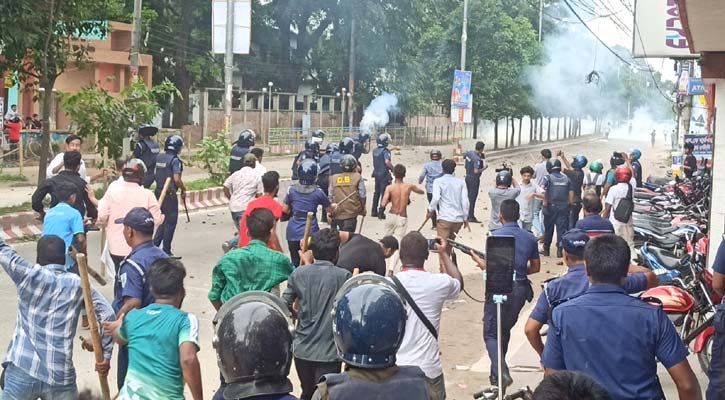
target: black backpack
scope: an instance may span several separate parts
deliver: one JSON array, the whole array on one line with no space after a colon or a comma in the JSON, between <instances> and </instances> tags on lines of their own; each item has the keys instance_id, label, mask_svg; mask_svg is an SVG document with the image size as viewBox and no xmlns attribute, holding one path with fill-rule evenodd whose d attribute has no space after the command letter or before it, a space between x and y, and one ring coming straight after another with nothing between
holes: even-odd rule
<instances>
[{"instance_id":1,"label":"black backpack","mask_svg":"<svg viewBox=\"0 0 725 400\"><path fill-rule=\"evenodd\" d=\"M618 221L622 223L628 223L632 216L634 209L633 192L632 185L628 182L628 193L626 198L621 199L619 203L614 211L614 218Z\"/></svg>"}]
</instances>

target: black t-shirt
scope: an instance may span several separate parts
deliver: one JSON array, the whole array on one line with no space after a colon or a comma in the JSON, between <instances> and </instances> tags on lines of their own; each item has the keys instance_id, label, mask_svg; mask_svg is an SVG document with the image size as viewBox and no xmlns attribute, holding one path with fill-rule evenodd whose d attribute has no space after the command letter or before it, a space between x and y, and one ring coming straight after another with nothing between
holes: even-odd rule
<instances>
[{"instance_id":1,"label":"black t-shirt","mask_svg":"<svg viewBox=\"0 0 725 400\"><path fill-rule=\"evenodd\" d=\"M581 200L582 189L583 185L584 177L584 172L581 170L565 170L564 173L569 179L571 183L571 189L574 193L574 200Z\"/></svg>"},{"instance_id":2,"label":"black t-shirt","mask_svg":"<svg viewBox=\"0 0 725 400\"><path fill-rule=\"evenodd\" d=\"M350 239L345 244L341 246L337 265L353 273L354 268L359 268L360 273L370 271L382 276L386 276L386 263L382 248L379 243L359 234L351 234Z\"/></svg>"},{"instance_id":3,"label":"black t-shirt","mask_svg":"<svg viewBox=\"0 0 725 400\"><path fill-rule=\"evenodd\" d=\"M691 178L693 175L696 170L697 172L697 160L695 156L693 155L689 155L685 158L684 165L686 166L690 168L691 169L685 169L684 171L687 178Z\"/></svg>"}]
</instances>

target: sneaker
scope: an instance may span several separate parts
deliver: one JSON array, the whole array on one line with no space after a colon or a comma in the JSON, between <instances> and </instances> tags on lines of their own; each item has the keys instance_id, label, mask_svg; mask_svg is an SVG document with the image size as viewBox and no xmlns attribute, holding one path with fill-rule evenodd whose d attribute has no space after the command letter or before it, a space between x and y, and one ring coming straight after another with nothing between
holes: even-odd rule
<instances>
[{"instance_id":1,"label":"sneaker","mask_svg":"<svg viewBox=\"0 0 725 400\"><path fill-rule=\"evenodd\" d=\"M478 219L474 217L472 218L468 218L467 222L468 221L470 223L481 223L481 221L477 220Z\"/></svg>"},{"instance_id":2,"label":"sneaker","mask_svg":"<svg viewBox=\"0 0 725 400\"><path fill-rule=\"evenodd\" d=\"M503 383L502 385L504 393L505 394L507 388L513 384L513 380L511 376L507 374L503 374ZM498 383L497 376L493 375L490 375L490 382L492 386L498 386Z\"/></svg>"},{"instance_id":3,"label":"sneaker","mask_svg":"<svg viewBox=\"0 0 725 400\"><path fill-rule=\"evenodd\" d=\"M183 258L181 256L177 256L175 255L171 252L166 252L170 259L179 260Z\"/></svg>"}]
</instances>

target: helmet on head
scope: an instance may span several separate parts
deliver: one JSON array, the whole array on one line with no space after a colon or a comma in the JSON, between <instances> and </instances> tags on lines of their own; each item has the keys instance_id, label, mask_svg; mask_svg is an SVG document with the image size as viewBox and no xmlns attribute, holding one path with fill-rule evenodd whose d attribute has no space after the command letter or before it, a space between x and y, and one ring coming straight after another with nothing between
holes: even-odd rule
<instances>
[{"instance_id":1,"label":"helmet on head","mask_svg":"<svg viewBox=\"0 0 725 400\"><path fill-rule=\"evenodd\" d=\"M319 144L322 143L325 137L326 133L322 130L320 130L318 129L312 133L311 138L312 139Z\"/></svg>"},{"instance_id":2,"label":"helmet on head","mask_svg":"<svg viewBox=\"0 0 725 400\"><path fill-rule=\"evenodd\" d=\"M309 150L318 153L320 149L320 143L314 140L316 139L312 138L309 138L305 143L305 150Z\"/></svg>"},{"instance_id":3,"label":"helmet on head","mask_svg":"<svg viewBox=\"0 0 725 400\"><path fill-rule=\"evenodd\" d=\"M144 178L147 171L147 167L142 160L134 158L127 160L122 169L122 173L124 181L137 183L142 185Z\"/></svg>"},{"instance_id":4,"label":"helmet on head","mask_svg":"<svg viewBox=\"0 0 725 400\"><path fill-rule=\"evenodd\" d=\"M625 160L621 157L620 153L615 152L611 158L610 159L610 166L613 170L619 166L624 164Z\"/></svg>"},{"instance_id":5,"label":"helmet on head","mask_svg":"<svg viewBox=\"0 0 725 400\"><path fill-rule=\"evenodd\" d=\"M441 150L435 149L430 152L430 156L431 160L440 160L442 157L442 152L440 151Z\"/></svg>"},{"instance_id":6,"label":"helmet on head","mask_svg":"<svg viewBox=\"0 0 725 400\"><path fill-rule=\"evenodd\" d=\"M326 154L330 155L333 153L338 151L338 145L335 143L329 143L326 147L326 151L325 149Z\"/></svg>"},{"instance_id":7,"label":"helmet on head","mask_svg":"<svg viewBox=\"0 0 725 400\"><path fill-rule=\"evenodd\" d=\"M377 146L380 147L384 148L388 146L392 138L391 137L388 133L383 133L379 135L378 136L376 140Z\"/></svg>"},{"instance_id":8,"label":"helmet on head","mask_svg":"<svg viewBox=\"0 0 725 400\"><path fill-rule=\"evenodd\" d=\"M342 158L340 162L341 167L343 172L351 172L355 170L356 167L357 169L358 164L357 160L353 155L349 154L345 154Z\"/></svg>"},{"instance_id":9,"label":"helmet on head","mask_svg":"<svg viewBox=\"0 0 725 400\"><path fill-rule=\"evenodd\" d=\"M184 144L181 136L177 135L173 135L166 138L164 148L168 151L172 151L177 154L182 150Z\"/></svg>"},{"instance_id":10,"label":"helmet on head","mask_svg":"<svg viewBox=\"0 0 725 400\"><path fill-rule=\"evenodd\" d=\"M632 170L629 168L625 166L620 166L616 168L614 175L615 181L619 183L628 183L631 179L633 175L632 174Z\"/></svg>"},{"instance_id":11,"label":"helmet on head","mask_svg":"<svg viewBox=\"0 0 725 400\"><path fill-rule=\"evenodd\" d=\"M255 145L256 134L250 129L244 129L240 134L237 141L237 145L241 147L251 147Z\"/></svg>"},{"instance_id":12,"label":"helmet on head","mask_svg":"<svg viewBox=\"0 0 725 400\"><path fill-rule=\"evenodd\" d=\"M339 357L348 365L365 369L376 369L385 368L395 365L397 352L403 340L407 316L404 301L392 284L386 279L377 275L364 274L351 277L339 290L334 301L333 316L333 334Z\"/></svg>"},{"instance_id":13,"label":"helmet on head","mask_svg":"<svg viewBox=\"0 0 725 400\"><path fill-rule=\"evenodd\" d=\"M634 160L638 160L641 158L642 154L640 150L635 148L631 150L631 155L633 159Z\"/></svg>"},{"instance_id":14,"label":"helmet on head","mask_svg":"<svg viewBox=\"0 0 725 400\"><path fill-rule=\"evenodd\" d=\"M561 165L561 161L557 159L555 160L551 160L547 161L546 168L547 168L547 172L551 173L552 172L560 172L562 167Z\"/></svg>"},{"instance_id":15,"label":"helmet on head","mask_svg":"<svg viewBox=\"0 0 725 400\"><path fill-rule=\"evenodd\" d=\"M370 134L366 132L360 132L357 139L360 143L364 143L370 140Z\"/></svg>"},{"instance_id":16,"label":"helmet on head","mask_svg":"<svg viewBox=\"0 0 725 400\"><path fill-rule=\"evenodd\" d=\"M340 140L339 145L339 150L344 154L351 154L354 152L354 148L355 144L353 139L349 137L344 137Z\"/></svg>"},{"instance_id":17,"label":"helmet on head","mask_svg":"<svg viewBox=\"0 0 725 400\"><path fill-rule=\"evenodd\" d=\"M212 344L216 351L218 365L227 385L223 397L229 399L245 398L256 395L287 394L293 389L288 377L293 356L292 349L294 327L289 311L280 298L263 291L251 291L240 294L225 302L213 319L214 333Z\"/></svg>"},{"instance_id":18,"label":"helmet on head","mask_svg":"<svg viewBox=\"0 0 725 400\"><path fill-rule=\"evenodd\" d=\"M595 160L590 166L590 170L593 172L598 173L602 173L603 169L603 165L601 161L599 160Z\"/></svg>"},{"instance_id":19,"label":"helmet on head","mask_svg":"<svg viewBox=\"0 0 725 400\"><path fill-rule=\"evenodd\" d=\"M504 186L508 188L512 185L513 178L511 172L508 170L502 170L497 173L496 178L496 186Z\"/></svg>"},{"instance_id":20,"label":"helmet on head","mask_svg":"<svg viewBox=\"0 0 725 400\"><path fill-rule=\"evenodd\" d=\"M138 129L138 131L139 135L144 136L153 136L157 134L158 130L158 128L152 125L148 124L141 124Z\"/></svg>"},{"instance_id":21,"label":"helmet on head","mask_svg":"<svg viewBox=\"0 0 725 400\"><path fill-rule=\"evenodd\" d=\"M575 156L573 161L571 165L574 168L580 169L585 167L586 166L588 162L587 158L583 155L579 155L581 154Z\"/></svg>"},{"instance_id":22,"label":"helmet on head","mask_svg":"<svg viewBox=\"0 0 725 400\"><path fill-rule=\"evenodd\" d=\"M316 184L318 173L318 164L312 159L306 159L301 162L297 168L299 182L303 185L312 185Z\"/></svg>"}]
</instances>

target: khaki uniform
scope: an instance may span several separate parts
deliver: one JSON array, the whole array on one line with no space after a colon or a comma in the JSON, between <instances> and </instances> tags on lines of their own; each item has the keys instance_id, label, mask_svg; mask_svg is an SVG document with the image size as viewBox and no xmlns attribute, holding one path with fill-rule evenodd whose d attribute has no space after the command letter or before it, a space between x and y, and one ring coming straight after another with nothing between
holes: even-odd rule
<instances>
[{"instance_id":1,"label":"khaki uniform","mask_svg":"<svg viewBox=\"0 0 725 400\"><path fill-rule=\"evenodd\" d=\"M330 191L332 194L332 202L339 204L332 217L337 220L346 220L351 219L363 214L364 205L361 201L358 191L358 187L362 179L361 175L356 172L344 172L344 173L333 175L330 179ZM350 194L350 198L342 202Z\"/></svg>"}]
</instances>

